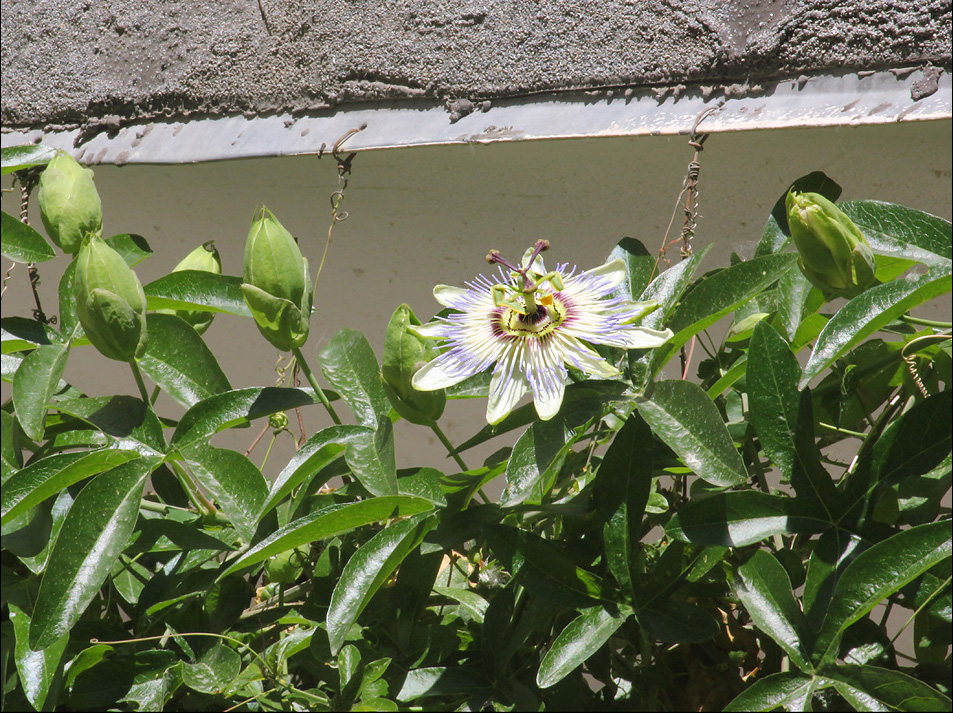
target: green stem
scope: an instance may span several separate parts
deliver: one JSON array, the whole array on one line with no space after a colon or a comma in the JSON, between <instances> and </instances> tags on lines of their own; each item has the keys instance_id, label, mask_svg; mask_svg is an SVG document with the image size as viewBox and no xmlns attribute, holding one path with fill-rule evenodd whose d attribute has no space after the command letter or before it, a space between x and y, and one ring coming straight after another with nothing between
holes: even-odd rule
<instances>
[{"instance_id":1,"label":"green stem","mask_svg":"<svg viewBox=\"0 0 953 713\"><path fill-rule=\"evenodd\" d=\"M953 328L953 323L949 322L944 322L915 317L908 314L899 316L901 320L909 324L931 327L942 329L949 329Z\"/></svg>"},{"instance_id":2,"label":"green stem","mask_svg":"<svg viewBox=\"0 0 953 713\"><path fill-rule=\"evenodd\" d=\"M140 371L137 364L134 359L127 362L129 363L142 399L145 404L150 405L151 401L146 387Z\"/></svg>"},{"instance_id":3,"label":"green stem","mask_svg":"<svg viewBox=\"0 0 953 713\"><path fill-rule=\"evenodd\" d=\"M204 495L198 487L191 476L181 464L169 459L168 464L176 474L186 490L194 505L204 514L209 515L214 515L218 513L217 508Z\"/></svg>"},{"instance_id":4,"label":"green stem","mask_svg":"<svg viewBox=\"0 0 953 713\"><path fill-rule=\"evenodd\" d=\"M430 426L432 430L447 450L449 455L453 458L459 467L464 471L469 471L469 468L456 451L456 449L444 433L437 422L433 421ZM492 501L480 487L477 492L484 504L488 504Z\"/></svg>"},{"instance_id":5,"label":"green stem","mask_svg":"<svg viewBox=\"0 0 953 713\"><path fill-rule=\"evenodd\" d=\"M341 425L341 421L325 395L323 390L319 385L314 375L299 348L293 347L292 352L298 364L324 407L336 425Z\"/></svg>"}]
</instances>

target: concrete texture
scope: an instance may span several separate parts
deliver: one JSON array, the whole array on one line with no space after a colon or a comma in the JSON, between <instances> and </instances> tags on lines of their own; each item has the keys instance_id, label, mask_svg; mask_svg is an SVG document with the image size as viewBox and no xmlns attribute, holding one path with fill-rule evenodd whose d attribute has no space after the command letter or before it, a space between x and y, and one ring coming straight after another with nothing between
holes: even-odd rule
<instances>
[{"instance_id":1,"label":"concrete texture","mask_svg":"<svg viewBox=\"0 0 953 713\"><path fill-rule=\"evenodd\" d=\"M760 92L760 82L833 71L928 68L920 94L927 97L941 71L949 71L951 62L951 1L847 0L648 0L644 2L541 0L537 2L493 0L298 0L200 0L96 3L85 0L2 0L2 122L5 130L84 128L78 142L134 122L230 115L317 114L342 105L389 100L443 102L450 122L500 100L543 93L587 90L624 93L629 87L696 85L729 97Z\"/></svg>"}]
</instances>

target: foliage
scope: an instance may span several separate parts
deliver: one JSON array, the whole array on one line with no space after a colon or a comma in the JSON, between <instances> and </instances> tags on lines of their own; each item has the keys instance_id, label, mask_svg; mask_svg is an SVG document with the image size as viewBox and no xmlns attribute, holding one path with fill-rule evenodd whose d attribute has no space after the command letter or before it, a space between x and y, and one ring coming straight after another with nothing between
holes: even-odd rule
<instances>
[{"instance_id":1,"label":"foliage","mask_svg":"<svg viewBox=\"0 0 953 713\"><path fill-rule=\"evenodd\" d=\"M72 348L92 348L75 309L72 268L63 277L58 327L6 313L2 321L3 378L13 393L2 409L2 707L73 710L772 710L776 709L949 710L951 593L950 509L940 505L951 483L951 350L948 327L913 317L910 310L951 291L950 223L908 208L868 200L838 204L876 254L877 282L850 299L831 302L800 273L785 219L770 216L754 256L701 275L697 253L663 270L640 242L625 238L609 255L626 266L617 297L658 305L640 324L673 336L655 350L599 346L599 355L620 372L607 380L570 369L561 409L544 421L529 402L454 448L438 426L447 400L488 395L486 373L441 391L416 392L409 380L440 352L415 332L421 321L404 305L396 306L380 363L363 333L344 329L317 354L305 344L312 286L303 260L272 214L260 210L252 233L266 221L299 284L288 299L280 269L257 287L209 268L181 269L145 286L147 342L123 352L140 384L140 394L83 394L61 379ZM181 315L258 320L265 337L292 351L311 388L287 386L234 389L201 336ZM211 445L213 435L265 419L279 433L295 411L315 430L272 482L244 453ZM447 470L396 467L393 423L402 418L435 433L454 458ZM34 228L4 213L2 255L17 262L64 260ZM41 148L3 150L3 172L38 170L56 154ZM152 251L142 238L123 234L103 242L131 268ZM903 652L885 623L889 612L906 611L914 648ZM465 465L468 450L493 440L501 448L478 468ZM154 408L159 391L187 409L179 419ZM506 484L497 502L482 493L491 481ZM326 389L304 357L316 356ZM672 361L686 379L663 376ZM689 380L692 355L706 352ZM60 220L70 221L70 208L58 202Z\"/></svg>"}]
</instances>

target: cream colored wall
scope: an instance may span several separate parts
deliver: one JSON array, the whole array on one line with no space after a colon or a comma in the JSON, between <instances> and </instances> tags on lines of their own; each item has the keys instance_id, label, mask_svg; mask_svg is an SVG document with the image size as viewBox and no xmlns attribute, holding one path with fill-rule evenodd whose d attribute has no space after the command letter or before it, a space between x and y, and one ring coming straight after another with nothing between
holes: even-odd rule
<instances>
[{"instance_id":1,"label":"cream colored wall","mask_svg":"<svg viewBox=\"0 0 953 713\"><path fill-rule=\"evenodd\" d=\"M668 225L691 152L684 137L638 137L431 147L361 153L356 157L343 207L351 217L338 225L315 297L317 309L305 353L312 359L334 333L346 325L364 330L379 356L388 317L401 302L408 302L423 321L439 308L430 293L435 282L457 284L488 268L483 257L491 247L515 258L539 237L551 240L550 263L566 261L588 267L601 262L619 239L631 235L656 250ZM873 198L907 205L951 219L951 121L879 126L767 131L711 135L701 156L700 214L696 245L716 244L702 269L724 266L732 250L750 256L774 201L792 179L819 168L845 186L844 199ZM167 273L186 252L206 240L215 239L229 274L240 274L243 243L256 205L264 202L298 238L314 269L320 259L330 218L329 194L337 188L335 166L328 158L295 157L172 166L97 166L96 181L103 200L106 233L133 232L144 235L157 253L137 268L143 283ZM235 386L273 384L275 354L249 320L221 315L205 336ZM135 393L129 370L84 348L72 353L66 377L89 393ZM398 463L450 467L435 439L415 426L397 425ZM450 439L458 443L483 426L484 401L448 403L445 424ZM18 266L3 301L3 315L29 314L30 302L23 266ZM43 306L52 311L62 260L41 266ZM329 423L317 406L306 413L309 434ZM506 435L469 459L471 466L496 449L516 441ZM290 440L272 455L274 466L287 462ZM4 209L16 213L15 199L4 193ZM248 443L259 426L240 433L239 442ZM949 300L932 311L950 316ZM259 463L263 447L252 457Z\"/></svg>"}]
</instances>

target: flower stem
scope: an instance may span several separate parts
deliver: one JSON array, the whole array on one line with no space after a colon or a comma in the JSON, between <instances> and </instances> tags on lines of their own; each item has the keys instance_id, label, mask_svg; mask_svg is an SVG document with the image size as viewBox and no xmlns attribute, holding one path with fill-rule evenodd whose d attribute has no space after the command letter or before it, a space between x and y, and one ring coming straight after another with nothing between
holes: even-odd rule
<instances>
[{"instance_id":1,"label":"flower stem","mask_svg":"<svg viewBox=\"0 0 953 713\"><path fill-rule=\"evenodd\" d=\"M129 363L142 399L147 406L152 403L140 371L135 360L134 359L127 362Z\"/></svg>"},{"instance_id":2,"label":"flower stem","mask_svg":"<svg viewBox=\"0 0 953 713\"><path fill-rule=\"evenodd\" d=\"M295 347L291 349L296 361L324 407L336 425L340 425L342 423L317 381L299 348Z\"/></svg>"},{"instance_id":3,"label":"flower stem","mask_svg":"<svg viewBox=\"0 0 953 713\"><path fill-rule=\"evenodd\" d=\"M944 322L914 317L908 314L899 316L901 320L909 324L932 327L943 329L948 329L953 328L953 323L949 322Z\"/></svg>"}]
</instances>

